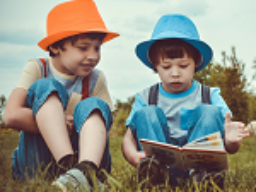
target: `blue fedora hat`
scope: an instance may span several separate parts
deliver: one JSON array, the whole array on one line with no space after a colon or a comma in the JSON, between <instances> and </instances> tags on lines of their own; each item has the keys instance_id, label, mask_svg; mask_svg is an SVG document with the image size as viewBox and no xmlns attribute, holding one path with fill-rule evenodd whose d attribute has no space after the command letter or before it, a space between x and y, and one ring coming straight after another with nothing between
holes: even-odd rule
<instances>
[{"instance_id":1,"label":"blue fedora hat","mask_svg":"<svg viewBox=\"0 0 256 192\"><path fill-rule=\"evenodd\" d=\"M183 40L189 43L197 49L198 49L202 56L200 65L195 69L196 73L206 67L209 62L211 61L213 54L211 47L204 42L200 40L198 32L193 22L187 17L183 15L179 14L168 14L161 17L157 23L155 27L152 35L150 40L144 41L137 45L136 49L136 53L140 60L147 66L152 69L154 69L149 59L148 55L148 51L150 47L155 41L163 39L168 39L172 38L179 39Z\"/></svg>"}]
</instances>

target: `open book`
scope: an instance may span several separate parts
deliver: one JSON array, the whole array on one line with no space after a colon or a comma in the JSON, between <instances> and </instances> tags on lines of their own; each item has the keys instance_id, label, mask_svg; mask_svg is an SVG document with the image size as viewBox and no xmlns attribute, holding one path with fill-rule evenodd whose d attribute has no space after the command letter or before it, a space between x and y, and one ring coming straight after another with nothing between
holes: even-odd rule
<instances>
[{"instance_id":1,"label":"open book","mask_svg":"<svg viewBox=\"0 0 256 192\"><path fill-rule=\"evenodd\" d=\"M215 133L211 134L193 141L181 147L176 146L169 144L152 141L144 139L139 139L145 152L151 154L155 154L157 158L161 159L162 162L171 167L175 167L175 168L187 170L194 169L203 169L211 171L219 171L224 170L228 168L227 158L227 154L225 150L222 138L219 131Z\"/></svg>"}]
</instances>

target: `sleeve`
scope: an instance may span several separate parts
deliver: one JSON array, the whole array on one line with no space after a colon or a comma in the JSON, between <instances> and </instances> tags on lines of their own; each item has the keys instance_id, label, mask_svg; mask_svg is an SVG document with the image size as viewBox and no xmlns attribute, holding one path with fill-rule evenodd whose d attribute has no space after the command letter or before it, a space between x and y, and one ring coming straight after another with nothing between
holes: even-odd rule
<instances>
[{"instance_id":1,"label":"sleeve","mask_svg":"<svg viewBox=\"0 0 256 192\"><path fill-rule=\"evenodd\" d=\"M107 87L107 83L104 73L101 71L98 78L93 91L92 93L92 97L93 96L97 97L105 101L109 106L112 112L114 109L113 104Z\"/></svg>"},{"instance_id":2,"label":"sleeve","mask_svg":"<svg viewBox=\"0 0 256 192\"><path fill-rule=\"evenodd\" d=\"M27 90L35 81L41 78L41 69L39 65L36 60L30 59L25 66L22 71L20 78L15 87L18 88L23 88Z\"/></svg>"},{"instance_id":3,"label":"sleeve","mask_svg":"<svg viewBox=\"0 0 256 192\"><path fill-rule=\"evenodd\" d=\"M135 96L135 102L133 103L131 111L127 120L126 121L126 126L130 126L129 125L133 116L135 112L144 107L147 106L147 105L139 93L138 92Z\"/></svg>"},{"instance_id":4,"label":"sleeve","mask_svg":"<svg viewBox=\"0 0 256 192\"><path fill-rule=\"evenodd\" d=\"M232 113L231 111L224 100L220 93L220 89L218 88L211 88L211 104L218 107L221 111L224 119L225 117L226 112L230 112L231 116L232 119Z\"/></svg>"}]
</instances>

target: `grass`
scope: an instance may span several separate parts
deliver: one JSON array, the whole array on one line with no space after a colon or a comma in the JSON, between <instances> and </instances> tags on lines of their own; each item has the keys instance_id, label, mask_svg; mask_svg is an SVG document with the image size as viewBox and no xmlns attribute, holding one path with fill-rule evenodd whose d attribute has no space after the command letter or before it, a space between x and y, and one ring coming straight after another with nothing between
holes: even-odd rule
<instances>
[{"instance_id":1,"label":"grass","mask_svg":"<svg viewBox=\"0 0 256 192\"><path fill-rule=\"evenodd\" d=\"M233 155L228 155L229 169L227 172L225 180L225 191L256 191L256 141L252 138L248 138L243 141L239 152ZM32 192L37 191L42 192L46 191L49 192L58 191L57 189L51 186L51 182L41 178L37 178L23 182L14 182L11 177L11 156L14 149L17 146L19 133L8 130L4 131L0 129L0 191L21 191ZM123 191L127 192L134 191L142 191L137 181L136 173L136 169L127 163L122 154L121 147L122 137L114 136L110 136L110 148L112 156L112 162L113 162L111 175L109 177L110 191ZM171 189L170 186L166 186L160 190L163 191L191 191L187 188L186 190L181 188ZM155 191L160 191L158 186L152 190Z\"/></svg>"}]
</instances>

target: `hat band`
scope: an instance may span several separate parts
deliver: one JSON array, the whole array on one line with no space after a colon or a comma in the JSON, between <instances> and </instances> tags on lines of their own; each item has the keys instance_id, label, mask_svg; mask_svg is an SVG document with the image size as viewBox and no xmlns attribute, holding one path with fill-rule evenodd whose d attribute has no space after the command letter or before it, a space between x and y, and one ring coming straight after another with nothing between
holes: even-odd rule
<instances>
[{"instance_id":1,"label":"hat band","mask_svg":"<svg viewBox=\"0 0 256 192\"><path fill-rule=\"evenodd\" d=\"M181 39L183 38L188 39L199 40L199 37L195 37L191 38L191 36L187 35L186 34L175 31L168 31L161 33L151 37L151 40L155 40L168 39L174 38Z\"/></svg>"}]
</instances>

